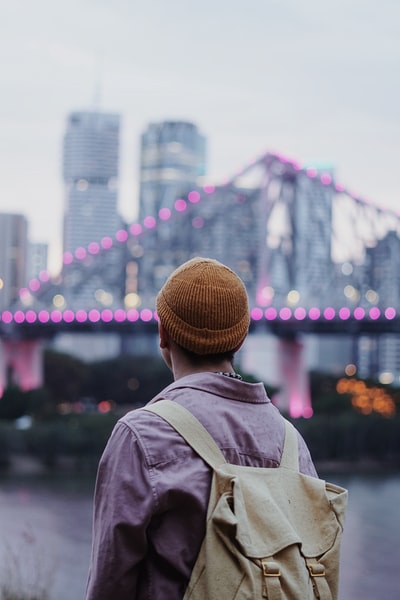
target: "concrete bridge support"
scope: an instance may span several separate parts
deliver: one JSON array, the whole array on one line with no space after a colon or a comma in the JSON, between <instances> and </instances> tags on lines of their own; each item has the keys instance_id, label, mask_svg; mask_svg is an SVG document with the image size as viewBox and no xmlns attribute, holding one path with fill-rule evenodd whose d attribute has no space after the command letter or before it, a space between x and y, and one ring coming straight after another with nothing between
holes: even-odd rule
<instances>
[{"instance_id":1,"label":"concrete bridge support","mask_svg":"<svg viewBox=\"0 0 400 600\"><path fill-rule=\"evenodd\" d=\"M43 342L40 340L20 340L0 339L0 397L2 396L7 385L14 384L26 391L40 387L43 382Z\"/></svg>"},{"instance_id":2,"label":"concrete bridge support","mask_svg":"<svg viewBox=\"0 0 400 600\"><path fill-rule=\"evenodd\" d=\"M283 412L293 417L312 417L312 409L307 357L307 340L300 341L296 336L279 336L275 334L259 331L251 332L246 341L243 348L240 352L241 365L245 372L250 373L279 391L273 395L272 400Z\"/></svg>"},{"instance_id":3,"label":"concrete bridge support","mask_svg":"<svg viewBox=\"0 0 400 600\"><path fill-rule=\"evenodd\" d=\"M312 416L313 412L312 407L308 373L304 361L303 344L294 338L278 338L277 343L277 363L279 372L280 392L274 400L277 406L294 418L303 417L308 418Z\"/></svg>"}]
</instances>

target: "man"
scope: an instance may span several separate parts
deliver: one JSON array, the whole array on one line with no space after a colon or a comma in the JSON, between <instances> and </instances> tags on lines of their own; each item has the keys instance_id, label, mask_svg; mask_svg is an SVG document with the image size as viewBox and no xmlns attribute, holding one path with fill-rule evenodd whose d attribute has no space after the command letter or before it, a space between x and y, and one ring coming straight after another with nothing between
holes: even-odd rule
<instances>
[{"instance_id":1,"label":"man","mask_svg":"<svg viewBox=\"0 0 400 600\"><path fill-rule=\"evenodd\" d=\"M86 600L177 600L183 597L205 533L205 521L211 482L211 470L168 423L157 415L144 410L136 410L127 414L117 423L100 462L95 495L93 546ZM279 465L284 441L284 421L267 396L262 383L251 384L243 381L233 370L233 357L247 336L250 319L247 295L243 283L235 273L217 261L204 258L194 258L181 266L170 276L157 297L160 345L163 358L175 377L173 382L150 402L166 398L182 404L200 420L222 450L227 462L258 467L275 467ZM317 476L304 440L298 435L300 471L309 475Z\"/></svg>"}]
</instances>

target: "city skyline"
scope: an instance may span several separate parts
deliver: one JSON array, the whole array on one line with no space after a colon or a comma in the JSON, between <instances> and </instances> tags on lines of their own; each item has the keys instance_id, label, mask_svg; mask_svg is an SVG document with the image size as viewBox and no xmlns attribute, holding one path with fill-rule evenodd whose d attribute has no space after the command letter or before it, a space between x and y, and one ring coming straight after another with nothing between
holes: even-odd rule
<instances>
[{"instance_id":1,"label":"city skyline","mask_svg":"<svg viewBox=\"0 0 400 600\"><path fill-rule=\"evenodd\" d=\"M158 0L142 5L121 0L112 3L73 0L65 7L56 6L48 0L39 0L34 6L18 0L5 6L1 39L4 55L10 58L2 64L3 110L0 119L2 138L0 144L0 212L23 213L29 220L31 241L49 241L51 255L61 251L64 201L61 171L62 139L68 113L73 111L98 108L106 112L116 112L122 115L121 180L119 203L122 215L130 222L137 216L140 136L150 122L185 119L198 125L208 140L210 178L217 181L227 177L265 151L279 152L306 164L318 160L334 166L338 181L374 204L398 210L397 159L400 149L399 84L394 75L400 59L400 41L396 31L400 7L391 0L383 0L378 11L372 1L328 2L322 6L315 0L299 5L292 0L268 3L254 0L251 7L243 0L236 0L228 6L206 0L200 5L174 0L166 4Z\"/></svg>"},{"instance_id":2,"label":"city skyline","mask_svg":"<svg viewBox=\"0 0 400 600\"><path fill-rule=\"evenodd\" d=\"M282 156L264 155L243 174L225 185L195 190L188 186L179 200L172 201L170 208L163 207L157 220L151 217L143 217L143 228L136 223L116 235L117 244L104 237L101 245L91 244L74 252L76 260L67 251L62 275L49 281L46 274L42 273L21 290L18 301L2 314L2 322L37 327L68 327L67 344L70 349L69 333L107 323L119 329L126 321L153 322L156 293L170 272L192 256L211 256L231 268L242 278L248 292L252 320L256 329L272 329L274 335L351 333L360 336L357 363L367 376L372 368L386 381L400 371L398 333L394 340L384 337L377 343L370 344L368 336L397 333L400 320L398 314L399 297L398 258L400 250L399 221L390 220L392 229L384 234L384 226L389 225L388 216L345 193L338 194L328 175L317 177L315 169L301 170ZM87 208L90 203L90 188L115 175L115 163L102 164L102 159L115 143L115 136L97 144L101 121L99 113L72 113L71 122L74 132L66 136L65 170L67 189L84 195L82 206ZM176 174L178 184L183 174L171 167L181 160L194 166L190 152L183 146L187 124L167 122L161 138L150 135L143 149L143 158L167 158L163 168L158 163L143 161L143 181L163 186L165 176ZM342 220L347 215L348 225L357 237L357 243L364 246L364 260L360 264L358 252L342 264L332 262L331 244L335 237L332 215L338 209ZM16 252L10 242L2 252L11 265ZM360 224L364 219L369 225L367 238ZM332 201L339 196L347 205L340 202L334 211ZM159 205L154 205L152 193L150 210L158 211ZM380 361L381 352L394 360ZM245 180L253 182L254 186L243 186Z\"/></svg>"}]
</instances>

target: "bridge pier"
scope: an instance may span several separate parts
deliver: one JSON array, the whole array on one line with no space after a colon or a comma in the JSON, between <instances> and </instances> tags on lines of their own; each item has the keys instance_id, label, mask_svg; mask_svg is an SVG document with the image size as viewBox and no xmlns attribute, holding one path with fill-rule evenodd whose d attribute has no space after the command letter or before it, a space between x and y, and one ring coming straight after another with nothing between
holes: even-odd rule
<instances>
[{"instance_id":1,"label":"bridge pier","mask_svg":"<svg viewBox=\"0 0 400 600\"><path fill-rule=\"evenodd\" d=\"M277 343L277 365L279 373L280 389L274 400L279 409L287 413L292 417L296 418L301 417L309 418L313 414L308 372L304 363L304 345L294 338L278 338Z\"/></svg>"},{"instance_id":2,"label":"bridge pier","mask_svg":"<svg viewBox=\"0 0 400 600\"><path fill-rule=\"evenodd\" d=\"M26 391L40 387L43 382L43 344L41 340L20 340L0 339L0 397L2 396L6 387L11 384L17 385L21 390Z\"/></svg>"},{"instance_id":3,"label":"bridge pier","mask_svg":"<svg viewBox=\"0 0 400 600\"><path fill-rule=\"evenodd\" d=\"M307 362L307 340L300 341L295 335L280 335L270 332L266 333L260 329L250 333L240 354L244 371L253 374L272 387L278 390L272 397L273 402L283 412L295 418L300 417L310 418L313 413L311 399L309 376L309 368Z\"/></svg>"}]
</instances>

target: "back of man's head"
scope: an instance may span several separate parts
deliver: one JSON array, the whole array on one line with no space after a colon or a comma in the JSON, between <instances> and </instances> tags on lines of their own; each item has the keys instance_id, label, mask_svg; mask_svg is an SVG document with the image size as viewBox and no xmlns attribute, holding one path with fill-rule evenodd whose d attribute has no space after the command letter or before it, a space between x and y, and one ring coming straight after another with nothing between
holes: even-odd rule
<instances>
[{"instance_id":1,"label":"back of man's head","mask_svg":"<svg viewBox=\"0 0 400 600\"><path fill-rule=\"evenodd\" d=\"M250 321L248 299L245 287L241 279L230 269L218 261L207 258L196 257L183 264L171 274L157 296L157 311L160 322L175 342L188 351L198 355L220 354L237 350L247 335Z\"/></svg>"}]
</instances>

